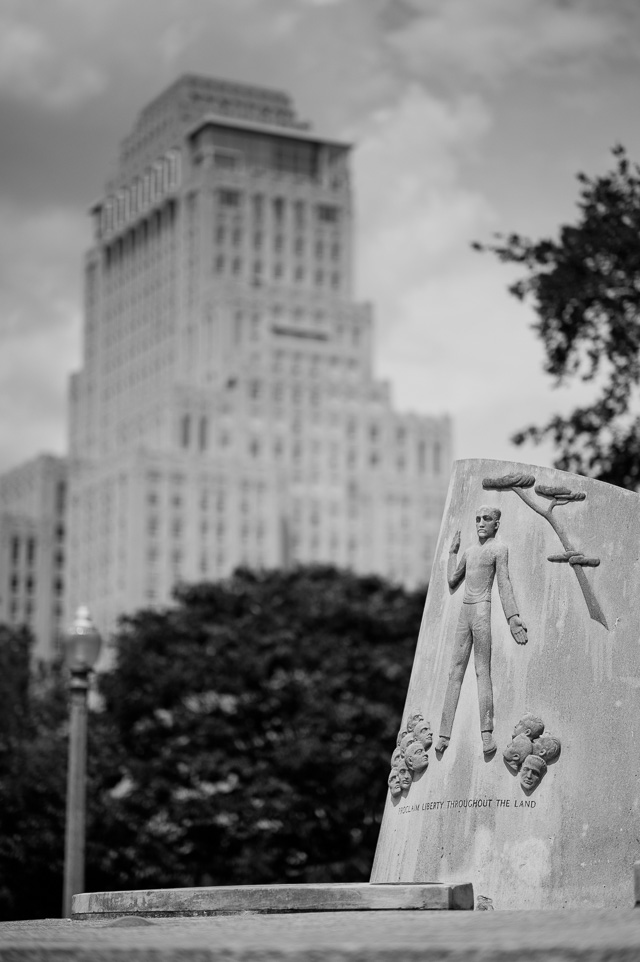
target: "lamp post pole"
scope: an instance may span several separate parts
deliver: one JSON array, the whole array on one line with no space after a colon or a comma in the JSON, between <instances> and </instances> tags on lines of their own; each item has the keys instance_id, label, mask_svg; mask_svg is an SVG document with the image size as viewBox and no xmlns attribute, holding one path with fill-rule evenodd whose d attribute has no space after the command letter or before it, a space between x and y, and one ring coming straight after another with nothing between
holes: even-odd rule
<instances>
[{"instance_id":1,"label":"lamp post pole","mask_svg":"<svg viewBox=\"0 0 640 962\"><path fill-rule=\"evenodd\" d=\"M66 811L63 917L71 917L72 895L84 891L86 799L87 724L87 700L90 672L99 655L100 637L85 607L80 607L66 640L67 660L71 674L70 685L70 711Z\"/></svg>"}]
</instances>

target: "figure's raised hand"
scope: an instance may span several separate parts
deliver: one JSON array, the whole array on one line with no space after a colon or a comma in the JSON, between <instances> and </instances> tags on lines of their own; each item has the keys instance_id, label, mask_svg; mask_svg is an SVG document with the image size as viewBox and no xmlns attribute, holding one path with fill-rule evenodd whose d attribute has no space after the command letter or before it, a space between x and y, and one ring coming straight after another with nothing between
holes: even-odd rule
<instances>
[{"instance_id":1,"label":"figure's raised hand","mask_svg":"<svg viewBox=\"0 0 640 962\"><path fill-rule=\"evenodd\" d=\"M527 644L528 640L527 630L526 626L519 615L513 615L509 620L509 625L512 636L516 642L521 645Z\"/></svg>"},{"instance_id":2,"label":"figure's raised hand","mask_svg":"<svg viewBox=\"0 0 640 962\"><path fill-rule=\"evenodd\" d=\"M454 535L451 545L450 550L450 554L457 554L460 548L461 540L461 534L460 530L457 530Z\"/></svg>"}]
</instances>

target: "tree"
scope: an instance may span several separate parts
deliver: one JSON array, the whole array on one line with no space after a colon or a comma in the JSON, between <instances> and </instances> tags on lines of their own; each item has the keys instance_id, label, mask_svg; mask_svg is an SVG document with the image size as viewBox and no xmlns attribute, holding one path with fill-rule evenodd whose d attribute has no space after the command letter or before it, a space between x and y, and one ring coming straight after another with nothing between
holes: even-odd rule
<instances>
[{"instance_id":1,"label":"tree","mask_svg":"<svg viewBox=\"0 0 640 962\"><path fill-rule=\"evenodd\" d=\"M62 903L62 879L64 848L65 784L67 743L67 713L65 683L58 666L30 666L32 638L26 630L0 625L0 856L0 918L9 919L59 915Z\"/></svg>"},{"instance_id":2,"label":"tree","mask_svg":"<svg viewBox=\"0 0 640 962\"><path fill-rule=\"evenodd\" d=\"M390 756L398 729L423 607L424 592L409 593L376 577L361 578L326 567L257 574L242 569L225 582L180 588L176 606L163 612L143 611L123 620L117 639L117 665L98 679L104 709L91 720L89 813L87 889L157 887L256 882L357 881L368 878L385 799Z\"/></svg>"},{"instance_id":3,"label":"tree","mask_svg":"<svg viewBox=\"0 0 640 962\"><path fill-rule=\"evenodd\" d=\"M473 244L475 249L494 252L501 261L524 266L528 273L508 288L519 300L530 299L539 318L532 327L542 339L546 355L544 369L561 385L575 378L592 383L596 390L592 402L576 408L567 416L555 415L543 426L530 425L511 438L517 444L550 438L559 451L554 466L632 489L640 488L640 418L638 408L640 372L640 166L630 163L624 147L613 148L614 168L595 179L578 173L580 186L577 223L560 227L558 239L529 240L517 234L497 235L498 243L491 245Z\"/></svg>"}]
</instances>

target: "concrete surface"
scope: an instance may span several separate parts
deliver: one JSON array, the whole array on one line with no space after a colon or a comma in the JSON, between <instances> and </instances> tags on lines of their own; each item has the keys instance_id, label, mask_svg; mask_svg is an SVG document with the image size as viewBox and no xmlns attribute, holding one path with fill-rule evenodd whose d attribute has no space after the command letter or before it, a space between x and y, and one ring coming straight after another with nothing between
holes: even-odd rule
<instances>
[{"instance_id":1,"label":"concrete surface","mask_svg":"<svg viewBox=\"0 0 640 962\"><path fill-rule=\"evenodd\" d=\"M573 962L637 962L640 957L640 909L619 910L522 912L382 912L316 913L292 915L239 915L228 917L150 920L134 917L108 922L56 920L0 923L0 962L220 962L399 962Z\"/></svg>"},{"instance_id":2,"label":"concrete surface","mask_svg":"<svg viewBox=\"0 0 640 962\"><path fill-rule=\"evenodd\" d=\"M632 865L640 856L637 821L640 804L640 724L640 497L633 492L548 468L486 460L456 461L447 498L403 719L415 706L432 724L434 745L428 750L429 765L399 797L387 799L371 880L375 882L470 881L477 896L489 897L496 909L529 909L598 907L625 908L633 903ZM465 672L448 748L439 755L435 752L466 582L450 592L446 564L456 531L462 532L458 562L466 549L479 545L475 519L479 505L497 506L503 512L495 541L508 547L508 567L517 609L528 629L527 644L515 643L502 607L496 577L491 600L491 666L497 751L491 758L483 755L473 648ZM560 738L563 749L536 789L528 792L501 757L517 723L527 711L541 716L547 730ZM535 476L535 485L499 490L483 488L483 479L512 473ZM583 552L584 566L548 561L568 551L557 528L571 548ZM551 503L549 488L561 486L582 500Z\"/></svg>"}]
</instances>

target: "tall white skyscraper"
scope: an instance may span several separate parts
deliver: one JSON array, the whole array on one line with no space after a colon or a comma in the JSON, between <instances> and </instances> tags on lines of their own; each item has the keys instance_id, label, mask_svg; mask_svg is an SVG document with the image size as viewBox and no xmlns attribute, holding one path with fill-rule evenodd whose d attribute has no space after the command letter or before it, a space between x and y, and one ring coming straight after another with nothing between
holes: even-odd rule
<instances>
[{"instance_id":1,"label":"tall white skyscraper","mask_svg":"<svg viewBox=\"0 0 640 962\"><path fill-rule=\"evenodd\" d=\"M93 208L94 242L86 257L83 368L71 378L67 612L86 602L103 630L111 628L118 613L169 601L174 583L218 578L240 564L258 567L322 561L414 584L428 578L447 485L451 455L450 420L394 413L387 384L373 378L371 311L352 299L352 202L348 144L320 137L296 119L290 99L283 93L196 76L184 76L144 109L122 146L117 173Z\"/></svg>"}]
</instances>

